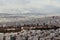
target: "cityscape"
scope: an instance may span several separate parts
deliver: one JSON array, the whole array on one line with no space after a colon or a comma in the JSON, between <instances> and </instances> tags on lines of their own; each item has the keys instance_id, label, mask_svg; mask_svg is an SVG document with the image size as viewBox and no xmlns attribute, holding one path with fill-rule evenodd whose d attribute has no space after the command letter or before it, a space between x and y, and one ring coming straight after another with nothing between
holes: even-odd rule
<instances>
[{"instance_id":1,"label":"cityscape","mask_svg":"<svg viewBox=\"0 0 60 40\"><path fill-rule=\"evenodd\" d=\"M60 0L0 0L0 40L60 40Z\"/></svg>"}]
</instances>

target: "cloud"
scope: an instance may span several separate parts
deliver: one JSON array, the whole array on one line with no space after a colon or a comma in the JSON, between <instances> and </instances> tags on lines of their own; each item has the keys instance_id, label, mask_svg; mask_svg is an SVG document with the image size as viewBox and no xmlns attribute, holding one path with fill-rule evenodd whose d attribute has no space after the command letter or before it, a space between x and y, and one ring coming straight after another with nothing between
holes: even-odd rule
<instances>
[{"instance_id":1,"label":"cloud","mask_svg":"<svg viewBox=\"0 0 60 40\"><path fill-rule=\"evenodd\" d=\"M60 0L0 0L0 13L37 13L50 14L54 13L57 14L58 13L59 15L60 11Z\"/></svg>"}]
</instances>

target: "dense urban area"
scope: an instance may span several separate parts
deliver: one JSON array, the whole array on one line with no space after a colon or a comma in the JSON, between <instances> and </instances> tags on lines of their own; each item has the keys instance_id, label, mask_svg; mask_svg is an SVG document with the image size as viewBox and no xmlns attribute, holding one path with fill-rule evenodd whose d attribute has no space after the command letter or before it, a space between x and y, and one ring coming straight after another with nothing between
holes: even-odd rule
<instances>
[{"instance_id":1,"label":"dense urban area","mask_svg":"<svg viewBox=\"0 0 60 40\"><path fill-rule=\"evenodd\" d=\"M0 40L60 40L60 22L59 21L60 21L60 19L59 19L60 17L59 16L45 17L44 18L41 18L39 19L39 18L37 18L33 20L22 22L21 23L20 22L11 22L11 23L8 22L7 23L4 23L0 25ZM23 23L25 23L23 24ZM8 24L7 23L8 23ZM13 24L14 23L14 24ZM19 24L20 23L20 24Z\"/></svg>"}]
</instances>

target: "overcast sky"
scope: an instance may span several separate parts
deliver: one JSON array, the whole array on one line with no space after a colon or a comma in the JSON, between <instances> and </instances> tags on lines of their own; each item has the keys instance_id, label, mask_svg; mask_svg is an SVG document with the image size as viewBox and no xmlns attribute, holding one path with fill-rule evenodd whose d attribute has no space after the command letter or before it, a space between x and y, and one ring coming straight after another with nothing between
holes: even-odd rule
<instances>
[{"instance_id":1,"label":"overcast sky","mask_svg":"<svg viewBox=\"0 0 60 40\"><path fill-rule=\"evenodd\" d=\"M0 0L0 13L13 13L11 14L16 13L34 13L47 14L60 14L60 0Z\"/></svg>"}]
</instances>

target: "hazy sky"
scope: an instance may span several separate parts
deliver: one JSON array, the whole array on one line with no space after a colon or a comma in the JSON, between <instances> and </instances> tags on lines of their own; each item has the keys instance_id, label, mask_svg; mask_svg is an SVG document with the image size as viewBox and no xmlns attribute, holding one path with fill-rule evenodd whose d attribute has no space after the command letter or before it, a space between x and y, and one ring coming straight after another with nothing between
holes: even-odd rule
<instances>
[{"instance_id":1,"label":"hazy sky","mask_svg":"<svg viewBox=\"0 0 60 40\"><path fill-rule=\"evenodd\" d=\"M47 14L60 14L60 0L0 0L0 13L34 13Z\"/></svg>"}]
</instances>

